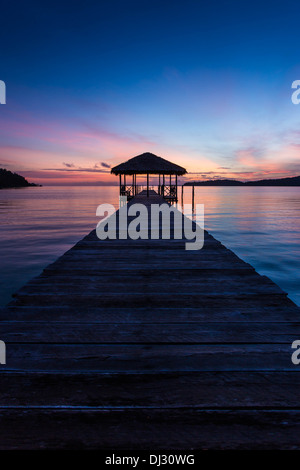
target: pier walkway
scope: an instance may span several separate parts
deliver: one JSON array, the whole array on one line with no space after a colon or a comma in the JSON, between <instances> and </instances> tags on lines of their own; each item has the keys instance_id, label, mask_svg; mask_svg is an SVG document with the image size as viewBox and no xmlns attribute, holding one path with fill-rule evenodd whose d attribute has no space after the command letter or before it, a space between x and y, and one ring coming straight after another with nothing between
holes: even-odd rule
<instances>
[{"instance_id":1,"label":"pier walkway","mask_svg":"<svg viewBox=\"0 0 300 470\"><path fill-rule=\"evenodd\" d=\"M58 449L143 449L147 450L172 449L300 449L300 367L291 363L292 341L300 339L300 310L279 287L237 256L205 231L204 248L198 251L188 251L184 249L185 240L99 240L94 230L20 290L10 304L0 312L0 339L6 342L8 364L0 366L0 449ZM142 193L131 201L148 205L164 201L152 192L147 199Z\"/></svg>"}]
</instances>

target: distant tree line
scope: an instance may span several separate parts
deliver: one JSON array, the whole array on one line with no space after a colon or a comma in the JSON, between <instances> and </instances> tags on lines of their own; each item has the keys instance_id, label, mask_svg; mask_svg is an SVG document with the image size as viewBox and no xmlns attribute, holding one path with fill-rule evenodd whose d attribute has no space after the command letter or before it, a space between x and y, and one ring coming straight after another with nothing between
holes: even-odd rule
<instances>
[{"instance_id":1,"label":"distant tree line","mask_svg":"<svg viewBox=\"0 0 300 470\"><path fill-rule=\"evenodd\" d=\"M300 176L296 176L298 177L293 177L277 179L269 179L254 181L249 181L245 182L234 180L224 179L204 181L191 181L184 184L186 186L245 186L300 186Z\"/></svg>"}]
</instances>

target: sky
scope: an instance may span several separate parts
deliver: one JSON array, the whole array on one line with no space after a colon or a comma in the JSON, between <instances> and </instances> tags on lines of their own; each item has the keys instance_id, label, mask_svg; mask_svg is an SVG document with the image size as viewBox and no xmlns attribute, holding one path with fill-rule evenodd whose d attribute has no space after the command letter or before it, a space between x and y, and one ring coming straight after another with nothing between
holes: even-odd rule
<instances>
[{"instance_id":1,"label":"sky","mask_svg":"<svg viewBox=\"0 0 300 470\"><path fill-rule=\"evenodd\" d=\"M144 152L151 152L185 167L189 173L179 181L227 178L250 180L300 175L300 106L292 103L292 82L300 79L299 38L299 21L300 5L299 1L247 1L156 0L40 1L13 2L5 0L1 2L0 57L0 79L6 83L6 104L0 104L0 166L22 174L30 181L45 185L84 184L117 184L117 178L109 173L111 167Z\"/></svg>"}]
</instances>

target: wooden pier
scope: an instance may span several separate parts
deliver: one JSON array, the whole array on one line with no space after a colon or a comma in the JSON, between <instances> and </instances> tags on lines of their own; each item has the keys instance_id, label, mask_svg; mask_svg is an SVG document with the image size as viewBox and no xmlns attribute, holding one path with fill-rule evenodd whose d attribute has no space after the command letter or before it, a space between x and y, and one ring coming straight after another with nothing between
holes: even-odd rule
<instances>
[{"instance_id":1,"label":"wooden pier","mask_svg":"<svg viewBox=\"0 0 300 470\"><path fill-rule=\"evenodd\" d=\"M300 309L267 277L259 275L255 270L205 231L205 247L197 252L184 250L185 240L112 240L100 241L93 231L16 293L13 303L1 311L0 339L7 343L7 365L0 365L0 449L104 449L117 451L121 449L168 450L213 449L300 449L300 367L291 362L291 343L300 338ZM142 193L131 201L148 205L165 202L153 192L147 199Z\"/></svg>"}]
</instances>

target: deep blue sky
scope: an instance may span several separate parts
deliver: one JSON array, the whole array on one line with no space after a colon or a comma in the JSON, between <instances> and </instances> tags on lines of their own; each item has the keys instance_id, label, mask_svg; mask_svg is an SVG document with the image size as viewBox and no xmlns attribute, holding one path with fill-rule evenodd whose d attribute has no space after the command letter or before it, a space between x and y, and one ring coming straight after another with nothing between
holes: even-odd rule
<instances>
[{"instance_id":1,"label":"deep blue sky","mask_svg":"<svg viewBox=\"0 0 300 470\"><path fill-rule=\"evenodd\" d=\"M185 165L195 178L224 177L253 178L300 174L299 156L300 142L300 107L291 104L291 82L300 78L299 47L299 33L300 3L295 1L155 1L113 1L2 2L0 38L0 79L7 83L7 104L0 107L0 161L2 165L44 182L105 180L109 178L100 162L114 164L144 151L150 151Z\"/></svg>"}]
</instances>

